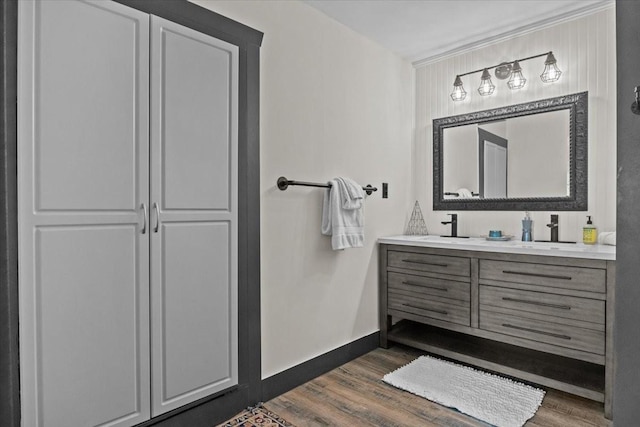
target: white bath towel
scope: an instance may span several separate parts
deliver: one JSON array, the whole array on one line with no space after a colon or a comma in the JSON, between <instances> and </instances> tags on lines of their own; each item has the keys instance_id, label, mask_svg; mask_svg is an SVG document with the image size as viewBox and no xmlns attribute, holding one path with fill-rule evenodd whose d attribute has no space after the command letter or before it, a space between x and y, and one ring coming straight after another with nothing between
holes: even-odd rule
<instances>
[{"instance_id":1,"label":"white bath towel","mask_svg":"<svg viewBox=\"0 0 640 427\"><path fill-rule=\"evenodd\" d=\"M325 191L323 205L322 225L321 229L323 235L332 235L332 249L337 250L355 247L362 247L364 244L364 192L361 186L348 178L336 178L328 182L332 186Z\"/></svg>"}]
</instances>

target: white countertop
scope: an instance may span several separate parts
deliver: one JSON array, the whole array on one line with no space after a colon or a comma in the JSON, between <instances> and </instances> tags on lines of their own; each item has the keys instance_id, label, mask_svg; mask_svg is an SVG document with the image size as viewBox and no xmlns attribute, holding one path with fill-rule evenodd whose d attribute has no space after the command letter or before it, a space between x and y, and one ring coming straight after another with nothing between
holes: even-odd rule
<instances>
[{"instance_id":1,"label":"white countertop","mask_svg":"<svg viewBox=\"0 0 640 427\"><path fill-rule=\"evenodd\" d=\"M415 236L402 235L379 238L378 243L401 245L479 251L536 255L562 257L610 260L616 260L616 247L602 244L588 245L580 243L523 242L519 240L499 241L490 241L482 237L459 238L443 237L434 235L424 236Z\"/></svg>"}]
</instances>

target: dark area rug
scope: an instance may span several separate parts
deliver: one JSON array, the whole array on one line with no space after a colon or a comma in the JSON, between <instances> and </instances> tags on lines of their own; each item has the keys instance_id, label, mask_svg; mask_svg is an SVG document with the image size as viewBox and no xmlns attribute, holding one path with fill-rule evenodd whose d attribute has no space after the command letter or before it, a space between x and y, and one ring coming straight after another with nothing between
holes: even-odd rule
<instances>
[{"instance_id":1,"label":"dark area rug","mask_svg":"<svg viewBox=\"0 0 640 427\"><path fill-rule=\"evenodd\" d=\"M273 412L269 411L260 404L255 407L250 407L232 419L219 425L218 427L296 427Z\"/></svg>"}]
</instances>

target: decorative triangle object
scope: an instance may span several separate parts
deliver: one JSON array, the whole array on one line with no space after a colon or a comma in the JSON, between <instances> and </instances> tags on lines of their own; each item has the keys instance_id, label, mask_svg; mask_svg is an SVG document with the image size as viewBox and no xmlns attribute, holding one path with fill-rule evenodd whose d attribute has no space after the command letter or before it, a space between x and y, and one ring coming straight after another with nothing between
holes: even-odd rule
<instances>
[{"instance_id":1,"label":"decorative triangle object","mask_svg":"<svg viewBox=\"0 0 640 427\"><path fill-rule=\"evenodd\" d=\"M418 201L416 201L408 225L406 233L408 235L427 235L428 233L425 221Z\"/></svg>"}]
</instances>

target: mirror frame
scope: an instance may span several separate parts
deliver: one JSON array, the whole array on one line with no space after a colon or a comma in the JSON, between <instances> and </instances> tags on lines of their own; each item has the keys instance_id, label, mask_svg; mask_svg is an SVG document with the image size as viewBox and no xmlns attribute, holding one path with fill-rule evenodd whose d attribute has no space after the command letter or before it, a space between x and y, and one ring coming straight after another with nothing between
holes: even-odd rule
<instances>
[{"instance_id":1,"label":"mirror frame","mask_svg":"<svg viewBox=\"0 0 640 427\"><path fill-rule=\"evenodd\" d=\"M490 210L511 211L515 210L534 211L586 211L588 206L588 91L578 93L492 109L433 120L433 210ZM559 110L568 109L570 113L569 134L570 149L569 154L570 188L569 195L560 197L508 198L485 199L445 199L443 192L443 133L446 128L493 121Z\"/></svg>"}]
</instances>

